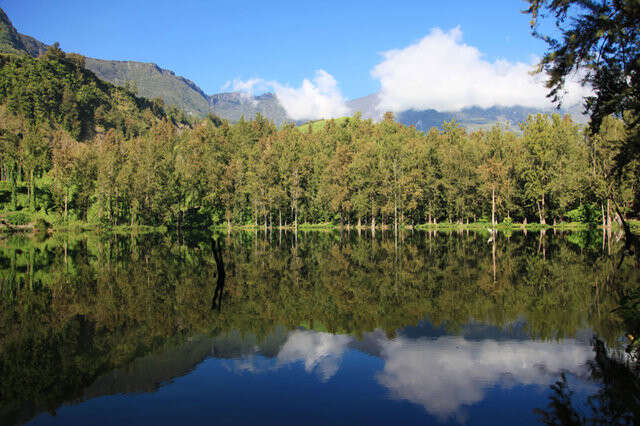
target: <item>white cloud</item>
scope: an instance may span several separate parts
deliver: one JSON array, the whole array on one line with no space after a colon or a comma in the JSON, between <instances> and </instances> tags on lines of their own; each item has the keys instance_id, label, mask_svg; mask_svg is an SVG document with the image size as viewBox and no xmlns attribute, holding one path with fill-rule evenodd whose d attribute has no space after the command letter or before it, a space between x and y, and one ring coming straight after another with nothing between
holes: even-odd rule
<instances>
[{"instance_id":1,"label":"white cloud","mask_svg":"<svg viewBox=\"0 0 640 426\"><path fill-rule=\"evenodd\" d=\"M326 119L349 115L351 110L346 106L346 101L339 90L337 82L332 75L323 70L317 70L313 79L304 79L300 87L296 88L281 84L275 81L267 81L263 79L255 78L244 81L236 79L232 82L227 82L223 88L253 95L257 91L273 90L276 96L287 113L288 117L294 120Z\"/></svg>"},{"instance_id":2,"label":"white cloud","mask_svg":"<svg viewBox=\"0 0 640 426\"><path fill-rule=\"evenodd\" d=\"M494 62L487 61L479 50L462 42L462 31L457 27L447 32L436 28L418 42L401 49L391 50L383 53L384 60L371 71L372 76L380 81L381 88L379 109L397 111L411 109L435 109L439 111L456 111L468 106L479 106L485 108L496 106L511 106L518 105L539 108L548 108L552 106L546 95L548 90L544 86L545 75L541 74L530 75L537 60L527 63L498 60ZM568 92L564 97L563 104L570 106L580 102L582 97L590 93L588 89L581 87L577 75L565 85Z\"/></svg>"}]
</instances>

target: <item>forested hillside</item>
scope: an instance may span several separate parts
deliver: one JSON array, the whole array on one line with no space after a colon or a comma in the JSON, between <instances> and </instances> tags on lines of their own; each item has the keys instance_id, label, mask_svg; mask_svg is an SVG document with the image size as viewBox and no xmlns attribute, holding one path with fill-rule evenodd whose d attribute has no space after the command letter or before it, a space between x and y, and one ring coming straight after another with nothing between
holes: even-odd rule
<instances>
[{"instance_id":1,"label":"forested hillside","mask_svg":"<svg viewBox=\"0 0 640 426\"><path fill-rule=\"evenodd\" d=\"M5 210L48 213L53 205L62 201L62 205L68 205L71 185L76 188L73 202L78 216L85 217L96 176L96 160L112 154L118 148L109 144L147 134L151 128L164 123L178 129L188 124L183 113L174 109L167 112L161 104L137 97L126 88L120 88L104 82L85 69L82 56L64 53L55 45L37 59L24 55L0 54L0 150L1 174L0 199ZM19 215L17 223L25 222L25 218Z\"/></svg>"},{"instance_id":2,"label":"forested hillside","mask_svg":"<svg viewBox=\"0 0 640 426\"><path fill-rule=\"evenodd\" d=\"M624 134L622 122L609 118L599 135L589 137L567 116L531 115L518 133L497 126L488 131L468 132L453 120L424 133L395 122L389 113L379 124L356 117L328 122L318 132L288 124L279 129L262 116L233 125L214 116L192 124L177 109L166 111L161 104L136 97L131 91L105 83L84 68L81 55L66 54L55 46L37 59L9 54L0 56L1 202L4 220L17 224L41 218L54 224L85 223L104 226L125 225L208 226L221 223L267 225L329 222L373 226L410 225L436 221L461 222L485 220L551 223L566 220L600 221L608 211L613 215L611 200L628 214L637 212L638 164L630 163L624 171L620 185L610 178L617 143Z\"/></svg>"},{"instance_id":3,"label":"forested hillside","mask_svg":"<svg viewBox=\"0 0 640 426\"><path fill-rule=\"evenodd\" d=\"M193 82L175 74L171 71L160 68L156 64L131 61L114 61L86 58L85 63L86 68L94 73L101 79L115 85L122 86L133 83L138 95L149 99L156 98L161 98L165 104L177 107L188 114L192 114L197 117L202 117L209 113L209 105L208 96Z\"/></svg>"}]
</instances>

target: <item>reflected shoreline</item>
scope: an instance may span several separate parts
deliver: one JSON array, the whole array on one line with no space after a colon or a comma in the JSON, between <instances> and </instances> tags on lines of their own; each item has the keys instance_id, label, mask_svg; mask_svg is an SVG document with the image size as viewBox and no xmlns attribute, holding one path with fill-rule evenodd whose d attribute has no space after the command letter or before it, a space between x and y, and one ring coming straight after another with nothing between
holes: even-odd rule
<instances>
[{"instance_id":1,"label":"reflected shoreline","mask_svg":"<svg viewBox=\"0 0 640 426\"><path fill-rule=\"evenodd\" d=\"M0 336L0 415L4 424L22 423L39 412L56 410L65 404L98 395L97 388L118 388L118 378L137 364L151 365L147 357L162 357L182 346L186 339L226 335L234 330L242 336L253 336L258 347L279 329L306 342L301 348L315 348L317 338L327 346L336 338L344 340L344 351L352 351L376 335L384 336L375 350L376 356L394 366L391 347L408 356L424 319L443 336L460 336L450 348L467 347L470 354L483 353L481 342L495 342L497 353L517 353L526 341L552 346L554 341L570 342L589 328L609 346L616 347L626 330L623 321L614 313L620 289L638 286L638 271L629 257L617 270L597 234L579 233L525 233L423 232L418 230L397 235L318 232L219 235L221 246L211 246L209 235L201 233L135 235L64 235L38 241L16 238L0 241L0 293L2 297ZM456 404L425 402L424 387L411 391L403 377L417 379L421 374L400 368L378 376L393 395L422 406L432 415L456 418L459 407L481 402L482 388L467 385L459 389L476 390ZM341 356L326 357L319 351L308 367L330 382L339 370ZM207 348L204 338L201 349L191 352L196 366L222 347ZM191 367L176 367L177 373L148 386L123 388L153 391L161 383L189 372ZM478 342L468 333L473 324L493 327L495 336L477 334ZM481 383L502 383L494 377L524 377L509 370L478 379ZM307 359L303 349L291 347L289 359ZM434 360L419 356L429 351L416 349L417 366ZM458 361L455 371L480 359L472 357ZM504 332L517 333L518 340L500 341ZM440 339L440 347L446 347L444 337L431 337L429 345ZM272 357L278 357L278 345L268 348ZM567 368L551 369L556 375L573 369ZM448 371L437 364L429 370Z\"/></svg>"}]
</instances>

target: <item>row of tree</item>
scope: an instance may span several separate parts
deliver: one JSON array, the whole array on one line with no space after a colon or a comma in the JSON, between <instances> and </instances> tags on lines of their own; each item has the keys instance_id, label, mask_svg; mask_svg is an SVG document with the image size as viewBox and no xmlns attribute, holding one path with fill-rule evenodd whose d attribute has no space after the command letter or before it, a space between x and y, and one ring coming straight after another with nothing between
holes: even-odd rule
<instances>
[{"instance_id":1,"label":"row of tree","mask_svg":"<svg viewBox=\"0 0 640 426\"><path fill-rule=\"evenodd\" d=\"M519 133L498 125L489 130L469 132L453 120L424 133L395 122L389 112L379 124L358 116L329 122L320 130L288 124L279 129L261 116L232 125L211 115L196 123L164 107L160 101L137 98L129 88L118 88L102 82L81 66L82 58L66 55L55 46L38 59L0 55L0 181L0 202L10 211L29 210L60 220L77 220L114 225L137 224L183 226L207 226L211 224L278 226L331 222L343 225L394 226L439 222L502 221L536 221L543 223L577 218L607 221L616 206L624 214L638 210L638 162L630 162L615 180L612 176L619 142L626 137L623 122L613 117L606 118L598 134L590 135L567 116L534 115L521 125Z\"/></svg>"}]
</instances>

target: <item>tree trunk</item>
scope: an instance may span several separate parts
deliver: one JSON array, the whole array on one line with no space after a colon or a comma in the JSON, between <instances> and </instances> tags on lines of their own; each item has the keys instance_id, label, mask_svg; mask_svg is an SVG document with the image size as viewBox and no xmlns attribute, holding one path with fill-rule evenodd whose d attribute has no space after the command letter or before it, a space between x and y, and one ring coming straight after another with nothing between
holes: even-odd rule
<instances>
[{"instance_id":1,"label":"tree trunk","mask_svg":"<svg viewBox=\"0 0 640 426\"><path fill-rule=\"evenodd\" d=\"M495 184L492 189L492 226L494 226L496 225L495 218Z\"/></svg>"},{"instance_id":2,"label":"tree trunk","mask_svg":"<svg viewBox=\"0 0 640 426\"><path fill-rule=\"evenodd\" d=\"M281 230L282 226L282 218L281 211L279 208L278 212L279 218L279 227Z\"/></svg>"},{"instance_id":3,"label":"tree trunk","mask_svg":"<svg viewBox=\"0 0 640 426\"><path fill-rule=\"evenodd\" d=\"M611 228L612 223L611 219L610 208L610 199L607 199L607 228Z\"/></svg>"},{"instance_id":4,"label":"tree trunk","mask_svg":"<svg viewBox=\"0 0 640 426\"><path fill-rule=\"evenodd\" d=\"M295 232L297 235L298 225L298 208L296 204L294 208L295 218L295 222L294 226Z\"/></svg>"},{"instance_id":5,"label":"tree trunk","mask_svg":"<svg viewBox=\"0 0 640 426\"><path fill-rule=\"evenodd\" d=\"M544 194L542 194L541 205L541 224L546 224L545 213L545 198Z\"/></svg>"},{"instance_id":6,"label":"tree trunk","mask_svg":"<svg viewBox=\"0 0 640 426\"><path fill-rule=\"evenodd\" d=\"M69 189L65 188L64 207L64 212L65 222L69 223L68 222L68 208L67 210L68 204L68 190Z\"/></svg>"},{"instance_id":7,"label":"tree trunk","mask_svg":"<svg viewBox=\"0 0 640 426\"><path fill-rule=\"evenodd\" d=\"M17 201L16 186L17 188L16 181L16 172L13 167L10 172L11 186L11 197L12 209L15 210L17 209Z\"/></svg>"},{"instance_id":8,"label":"tree trunk","mask_svg":"<svg viewBox=\"0 0 640 426\"><path fill-rule=\"evenodd\" d=\"M32 170L30 174L31 186L32 206L32 211L36 212L37 206L36 191L35 184L34 171Z\"/></svg>"},{"instance_id":9,"label":"tree trunk","mask_svg":"<svg viewBox=\"0 0 640 426\"><path fill-rule=\"evenodd\" d=\"M396 191L394 199L394 231L397 235L398 229L398 216L397 195L397 191Z\"/></svg>"}]
</instances>

